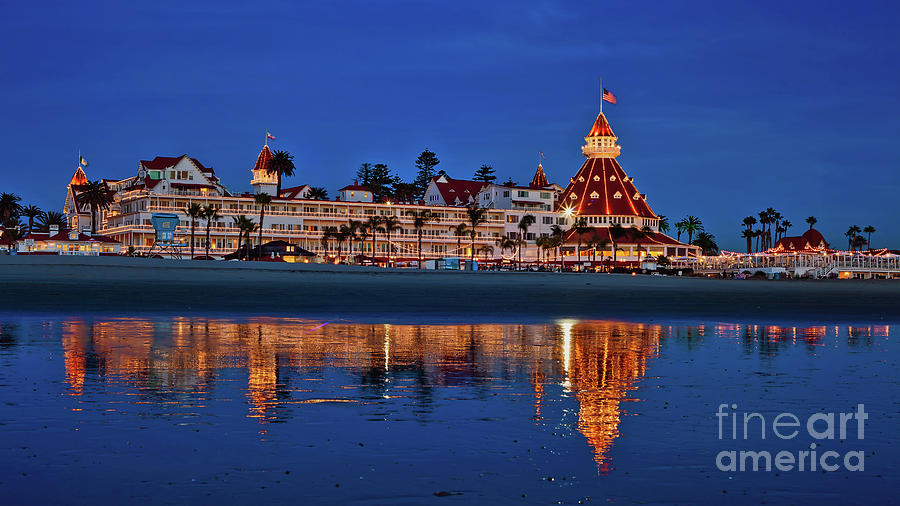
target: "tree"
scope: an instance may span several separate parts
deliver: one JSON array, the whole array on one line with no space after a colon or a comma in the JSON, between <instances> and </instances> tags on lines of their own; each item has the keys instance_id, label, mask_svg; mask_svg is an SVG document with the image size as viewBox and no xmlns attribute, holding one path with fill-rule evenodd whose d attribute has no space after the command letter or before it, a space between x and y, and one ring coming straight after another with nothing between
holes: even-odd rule
<instances>
[{"instance_id":1,"label":"tree","mask_svg":"<svg viewBox=\"0 0 900 506\"><path fill-rule=\"evenodd\" d=\"M816 217L814 216L808 216L805 221L809 224L809 229L812 230L814 226L817 222L818 221Z\"/></svg>"},{"instance_id":2,"label":"tree","mask_svg":"<svg viewBox=\"0 0 900 506\"><path fill-rule=\"evenodd\" d=\"M51 225L56 225L60 231L68 227L67 219L63 213L58 211L48 211L40 213L42 214L38 219L39 229L48 233Z\"/></svg>"},{"instance_id":3,"label":"tree","mask_svg":"<svg viewBox=\"0 0 900 506\"><path fill-rule=\"evenodd\" d=\"M742 233L742 237L746 239L746 245L748 254L752 252L752 240L755 235L753 231L749 229L745 229Z\"/></svg>"},{"instance_id":4,"label":"tree","mask_svg":"<svg viewBox=\"0 0 900 506\"><path fill-rule=\"evenodd\" d=\"M217 207L211 205L207 205L203 207L203 216L206 220L206 232L205 255L207 259L209 259L210 241L210 231L211 223L219 218L218 209Z\"/></svg>"},{"instance_id":5,"label":"tree","mask_svg":"<svg viewBox=\"0 0 900 506\"><path fill-rule=\"evenodd\" d=\"M79 205L85 205L89 206L91 214L91 233L97 233L96 220L96 214L98 210L104 209L108 209L113 200L113 198L106 183L101 181L88 181L77 194L76 201Z\"/></svg>"},{"instance_id":6,"label":"tree","mask_svg":"<svg viewBox=\"0 0 900 506\"><path fill-rule=\"evenodd\" d=\"M684 220L684 229L688 234L688 244L692 244L693 236L695 232L699 232L704 230L701 220L697 217L689 215Z\"/></svg>"},{"instance_id":7,"label":"tree","mask_svg":"<svg viewBox=\"0 0 900 506\"><path fill-rule=\"evenodd\" d=\"M481 181L485 182L490 183L496 180L495 171L490 165L482 164L480 168L476 170L474 175L473 180L477 181Z\"/></svg>"},{"instance_id":8,"label":"tree","mask_svg":"<svg viewBox=\"0 0 900 506\"><path fill-rule=\"evenodd\" d=\"M609 227L609 231L610 237L612 243L613 257L613 269L617 263L618 240L627 234L627 231L619 223L615 223Z\"/></svg>"},{"instance_id":9,"label":"tree","mask_svg":"<svg viewBox=\"0 0 900 506\"><path fill-rule=\"evenodd\" d=\"M362 222L355 220L350 219L347 224L345 230L347 233L348 244L348 248L350 256L350 262L353 263L354 261L353 250L353 241L359 239L359 233L364 227Z\"/></svg>"},{"instance_id":10,"label":"tree","mask_svg":"<svg viewBox=\"0 0 900 506\"><path fill-rule=\"evenodd\" d=\"M398 202L414 202L419 199L421 193L416 185L412 183L406 183L398 179L393 184L392 192L394 200Z\"/></svg>"},{"instance_id":11,"label":"tree","mask_svg":"<svg viewBox=\"0 0 900 506\"><path fill-rule=\"evenodd\" d=\"M458 245L456 254L459 256L462 256L461 244L462 238L467 232L467 224L463 223L460 223L456 225L449 228L450 231L457 237Z\"/></svg>"},{"instance_id":12,"label":"tree","mask_svg":"<svg viewBox=\"0 0 900 506\"><path fill-rule=\"evenodd\" d=\"M195 243L195 229L196 221L204 215L203 207L198 203L190 203L186 208L186 213L190 219L190 255L191 259L194 259Z\"/></svg>"},{"instance_id":13,"label":"tree","mask_svg":"<svg viewBox=\"0 0 900 506\"><path fill-rule=\"evenodd\" d=\"M475 247L475 240L477 236L477 227L482 224L488 222L487 209L480 207L475 203L467 206L467 214L468 224L470 228L469 232L471 239L471 260L474 261Z\"/></svg>"},{"instance_id":14,"label":"tree","mask_svg":"<svg viewBox=\"0 0 900 506\"><path fill-rule=\"evenodd\" d=\"M273 157L269 162L266 170L267 174L275 174L277 178L277 188L275 198L280 197L282 185L282 177L292 177L296 168L293 161L293 155L286 151L278 150L273 153Z\"/></svg>"},{"instance_id":15,"label":"tree","mask_svg":"<svg viewBox=\"0 0 900 506\"><path fill-rule=\"evenodd\" d=\"M857 249L860 251L862 251L863 246L866 246L867 242L866 238L861 236L862 235L858 235L853 238L852 242L853 248Z\"/></svg>"},{"instance_id":16,"label":"tree","mask_svg":"<svg viewBox=\"0 0 900 506\"><path fill-rule=\"evenodd\" d=\"M333 226L325 226L322 230L322 236L320 240L323 247L323 257L327 262L329 247L329 243L330 239L334 237L338 232L337 228Z\"/></svg>"},{"instance_id":17,"label":"tree","mask_svg":"<svg viewBox=\"0 0 900 506\"><path fill-rule=\"evenodd\" d=\"M253 231L255 225L252 220L245 215L241 215L231 218L239 232L237 250L239 259L243 259L244 254L242 246L245 233L249 236L249 233ZM249 239L247 243L248 257L249 259Z\"/></svg>"},{"instance_id":18,"label":"tree","mask_svg":"<svg viewBox=\"0 0 900 506\"><path fill-rule=\"evenodd\" d=\"M14 219L17 219L21 211L22 207L19 203L21 201L21 197L12 193L0 193L0 218L4 225Z\"/></svg>"},{"instance_id":19,"label":"tree","mask_svg":"<svg viewBox=\"0 0 900 506\"><path fill-rule=\"evenodd\" d=\"M390 239L393 232L401 228L399 220L396 216L388 216L383 218L382 226L386 235L389 246L389 266L393 267L393 260L394 246Z\"/></svg>"},{"instance_id":20,"label":"tree","mask_svg":"<svg viewBox=\"0 0 900 506\"><path fill-rule=\"evenodd\" d=\"M416 230L418 246L418 268L422 270L422 240L423 228L428 222L433 221L438 218L430 210L426 209L423 210L410 212L413 218L413 225Z\"/></svg>"},{"instance_id":21,"label":"tree","mask_svg":"<svg viewBox=\"0 0 900 506\"><path fill-rule=\"evenodd\" d=\"M371 233L372 239L372 253L373 263L374 263L376 255L377 236L375 235L379 232L384 233L386 229L382 226L383 220L382 216L373 215L368 218L365 224L366 229Z\"/></svg>"},{"instance_id":22,"label":"tree","mask_svg":"<svg viewBox=\"0 0 900 506\"><path fill-rule=\"evenodd\" d=\"M848 228L848 231L844 235L848 237L848 248L851 252L854 250L853 243L854 238L863 231L857 225L853 225Z\"/></svg>"},{"instance_id":23,"label":"tree","mask_svg":"<svg viewBox=\"0 0 900 506\"><path fill-rule=\"evenodd\" d=\"M871 247L870 243L871 239L871 234L875 232L876 232L876 230L874 226L868 225L863 230L867 235L866 244L866 248L871 251Z\"/></svg>"},{"instance_id":24,"label":"tree","mask_svg":"<svg viewBox=\"0 0 900 506\"><path fill-rule=\"evenodd\" d=\"M500 248L501 254L505 251L514 251L518 247L519 243L518 239L513 239L507 236L502 236L497 240L497 244Z\"/></svg>"},{"instance_id":25,"label":"tree","mask_svg":"<svg viewBox=\"0 0 900 506\"><path fill-rule=\"evenodd\" d=\"M17 223L17 226L6 228L0 236L7 241L10 245L10 249L15 249L17 241L18 241L25 237L25 233Z\"/></svg>"},{"instance_id":26,"label":"tree","mask_svg":"<svg viewBox=\"0 0 900 506\"><path fill-rule=\"evenodd\" d=\"M646 226L639 228L635 226L631 226L629 231L631 238L635 243L637 247L638 254L638 258L640 261L641 255L640 256L641 247L641 241L648 237L652 234L652 230L650 227Z\"/></svg>"},{"instance_id":27,"label":"tree","mask_svg":"<svg viewBox=\"0 0 900 506\"><path fill-rule=\"evenodd\" d=\"M682 233L683 233L685 229L686 221L687 220L683 219L675 223L676 233L677 231L677 236L676 238L679 243L680 241L680 237Z\"/></svg>"},{"instance_id":28,"label":"tree","mask_svg":"<svg viewBox=\"0 0 900 506\"><path fill-rule=\"evenodd\" d=\"M338 245L337 250L337 263L343 263L342 252L342 246L344 242L348 240L349 236L349 231L346 225L341 225L338 231L334 232L333 235Z\"/></svg>"},{"instance_id":29,"label":"tree","mask_svg":"<svg viewBox=\"0 0 900 506\"><path fill-rule=\"evenodd\" d=\"M435 153L426 148L418 157L415 162L415 165L418 170L413 184L418 191L418 196L423 195L428 185L435 174L435 168L440 162Z\"/></svg>"},{"instance_id":30,"label":"tree","mask_svg":"<svg viewBox=\"0 0 900 506\"><path fill-rule=\"evenodd\" d=\"M373 166L371 170L369 183L365 185L369 188L372 193L374 202L377 202L390 195L391 190L395 180L386 164L378 163Z\"/></svg>"},{"instance_id":31,"label":"tree","mask_svg":"<svg viewBox=\"0 0 900 506\"><path fill-rule=\"evenodd\" d=\"M658 223L658 230L664 233L668 233L670 229L669 220L667 216L663 215L657 215Z\"/></svg>"},{"instance_id":32,"label":"tree","mask_svg":"<svg viewBox=\"0 0 900 506\"><path fill-rule=\"evenodd\" d=\"M591 248L592 266L596 263L596 254L598 249L602 250L611 243L608 239L595 232L585 246ZM601 255L601 262L602 260L602 253Z\"/></svg>"},{"instance_id":33,"label":"tree","mask_svg":"<svg viewBox=\"0 0 900 506\"><path fill-rule=\"evenodd\" d=\"M42 213L41 209L34 205L30 205L26 207L23 207L21 211L21 215L28 218L28 231L29 235L32 232L35 218L40 216Z\"/></svg>"},{"instance_id":34,"label":"tree","mask_svg":"<svg viewBox=\"0 0 900 506\"><path fill-rule=\"evenodd\" d=\"M560 257L560 249L564 243L564 239L565 231L558 225L551 225L551 231L550 236L553 240L555 251L555 258ZM563 270L564 266L564 258L562 258L561 265L560 269Z\"/></svg>"},{"instance_id":35,"label":"tree","mask_svg":"<svg viewBox=\"0 0 900 506\"><path fill-rule=\"evenodd\" d=\"M781 224L782 233L781 238L785 237L786 232L792 227L792 223L788 220L783 220Z\"/></svg>"},{"instance_id":36,"label":"tree","mask_svg":"<svg viewBox=\"0 0 900 506\"><path fill-rule=\"evenodd\" d=\"M527 230L536 222L536 217L530 214L527 214L522 216L518 224L519 234L520 234L521 246L518 251L518 268L521 269L522 257L522 251L526 245Z\"/></svg>"},{"instance_id":37,"label":"tree","mask_svg":"<svg viewBox=\"0 0 900 506\"><path fill-rule=\"evenodd\" d=\"M270 204L272 199L270 195L264 192L257 194L254 198L255 202L259 207L260 213L258 235L258 241L259 251L258 260L262 258L262 237L264 225L265 208Z\"/></svg>"},{"instance_id":38,"label":"tree","mask_svg":"<svg viewBox=\"0 0 900 506\"><path fill-rule=\"evenodd\" d=\"M371 163L362 163L356 173L356 179L358 183L363 186L370 187L372 179L372 173L373 167Z\"/></svg>"},{"instance_id":39,"label":"tree","mask_svg":"<svg viewBox=\"0 0 900 506\"><path fill-rule=\"evenodd\" d=\"M704 255L718 255L719 251L719 247L715 241L715 236L705 231L700 231L697 238L693 243L693 245L698 246L702 249Z\"/></svg>"},{"instance_id":40,"label":"tree","mask_svg":"<svg viewBox=\"0 0 900 506\"><path fill-rule=\"evenodd\" d=\"M581 262L581 253L582 235L586 233L592 229L588 224L587 220L583 217L579 217L574 220L572 225L570 231L574 232L577 237L577 244L576 253L578 262Z\"/></svg>"},{"instance_id":41,"label":"tree","mask_svg":"<svg viewBox=\"0 0 900 506\"><path fill-rule=\"evenodd\" d=\"M751 247L751 239L753 236L751 229L757 222L756 217L752 216L748 216L744 218L742 223L745 228L742 237L747 237L747 245L748 253L750 253Z\"/></svg>"},{"instance_id":42,"label":"tree","mask_svg":"<svg viewBox=\"0 0 900 506\"><path fill-rule=\"evenodd\" d=\"M311 187L307 194L305 198L308 200L313 200L324 201L328 199L328 193L326 189L322 187Z\"/></svg>"}]
</instances>

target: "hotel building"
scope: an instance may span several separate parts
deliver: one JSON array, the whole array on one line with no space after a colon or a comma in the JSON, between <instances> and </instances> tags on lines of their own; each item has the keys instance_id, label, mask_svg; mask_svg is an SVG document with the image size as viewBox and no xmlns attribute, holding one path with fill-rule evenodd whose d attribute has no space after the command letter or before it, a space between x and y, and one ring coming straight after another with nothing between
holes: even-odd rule
<instances>
[{"instance_id":1,"label":"hotel building","mask_svg":"<svg viewBox=\"0 0 900 506\"><path fill-rule=\"evenodd\" d=\"M565 188L549 183L541 165L528 186L505 185L454 179L444 174L434 177L419 202L374 202L368 188L354 184L340 189L336 201L309 200L310 185L283 188L275 199L277 177L266 170L273 155L267 145L262 148L251 171L252 193L233 194L221 183L212 168L187 155L140 160L135 175L124 179L104 179L114 196L111 206L99 213L98 233L122 242L122 251L132 248L138 253L148 253L156 237L150 220L153 213L175 213L182 216L176 234L184 244L180 249L183 254L189 254L190 220L185 211L191 203L218 207L220 217L210 225L210 255L219 259L238 248L238 231L232 219L242 214L258 222L260 211L253 198L259 192L274 196L266 210L262 231L263 241L284 240L321 255L326 252L321 240L326 227L339 227L353 220L364 222L371 216L396 216L401 227L389 236L379 232L375 240L355 241L347 258L359 256L374 258L376 262L412 262L418 258L418 240L411 213L429 208L436 218L423 227L422 256L426 259L471 255L472 238L455 236L452 228L467 221L466 206L476 204L487 209L487 222L477 228L475 241L476 257L491 261L518 257L518 252L503 251L496 245L501 236L518 237L520 219L528 213L536 219L526 233L522 259L533 262L542 254L534 242L540 237L550 235L553 225L568 231L562 253L567 262L573 262L577 235L570 228L576 219L584 217L591 231L580 235L583 243L595 235L609 237L609 227L619 223L622 227L648 227L639 239L628 234L617 237L619 262L639 262L643 255L696 256L698 248L680 243L660 232L659 219L616 160L621 149L603 113L598 114L581 150L587 160ZM90 209L77 203L76 195L87 178L80 166L68 185L64 210L72 230L90 230ZM203 254L205 239L205 219L197 222L194 248L196 254ZM612 257L611 246L595 253L595 258ZM582 260L589 253L582 247Z\"/></svg>"}]
</instances>

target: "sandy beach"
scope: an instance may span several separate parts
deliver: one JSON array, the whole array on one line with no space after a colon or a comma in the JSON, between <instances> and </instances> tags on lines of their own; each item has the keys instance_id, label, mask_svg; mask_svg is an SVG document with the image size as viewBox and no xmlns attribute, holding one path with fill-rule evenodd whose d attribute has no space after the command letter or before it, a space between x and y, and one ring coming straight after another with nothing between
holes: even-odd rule
<instances>
[{"instance_id":1,"label":"sandy beach","mask_svg":"<svg viewBox=\"0 0 900 506\"><path fill-rule=\"evenodd\" d=\"M754 281L574 273L538 273L390 270L349 266L234 262L199 262L117 257L0 257L0 307L6 312L105 312L124 313L159 312L183 314L206 312L265 315L327 315L331 316L396 315L464 321L472 318L506 320L568 317L620 319L716 319L730 321L897 321L900 304L900 283L885 281Z\"/></svg>"}]
</instances>

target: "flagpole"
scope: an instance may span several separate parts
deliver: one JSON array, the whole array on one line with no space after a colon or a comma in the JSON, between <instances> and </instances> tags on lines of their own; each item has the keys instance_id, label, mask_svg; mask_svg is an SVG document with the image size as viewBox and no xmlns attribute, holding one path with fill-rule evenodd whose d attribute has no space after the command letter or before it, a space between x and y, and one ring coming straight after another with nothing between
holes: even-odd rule
<instances>
[{"instance_id":1,"label":"flagpole","mask_svg":"<svg viewBox=\"0 0 900 506\"><path fill-rule=\"evenodd\" d=\"M603 94L602 79L602 75L599 79L600 93L600 102L599 111L602 115Z\"/></svg>"}]
</instances>

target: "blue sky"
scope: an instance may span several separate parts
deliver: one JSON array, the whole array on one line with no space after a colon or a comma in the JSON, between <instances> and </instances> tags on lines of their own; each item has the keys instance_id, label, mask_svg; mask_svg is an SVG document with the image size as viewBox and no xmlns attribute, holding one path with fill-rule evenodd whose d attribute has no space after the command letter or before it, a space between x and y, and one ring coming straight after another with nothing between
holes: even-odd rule
<instances>
[{"instance_id":1,"label":"blue sky","mask_svg":"<svg viewBox=\"0 0 900 506\"><path fill-rule=\"evenodd\" d=\"M4 77L0 82L1 144L4 159L2 191L11 191L44 208L61 208L79 147L90 162L89 179L132 176L140 159L188 154L213 167L231 191L249 190L249 172L268 129L278 138L273 147L294 153L299 171L289 184L307 183L334 191L350 181L360 162L385 163L410 180L415 157L425 146L435 151L451 177L469 177L482 162L495 166L501 179L530 180L541 149L549 179L564 185L583 163L580 147L597 111L597 77L619 97L619 105L604 108L623 148L619 160L656 212L676 218L689 214L700 216L724 248L741 248L740 220L768 206L779 209L801 233L806 215L816 215L828 240L845 245L842 234L850 224L877 227L872 246L900 247L897 213L900 122L900 36L894 26L900 9L889 2L469 2L465 1L187 2L165 0L152 2L17 3L0 20Z\"/></svg>"}]
</instances>

